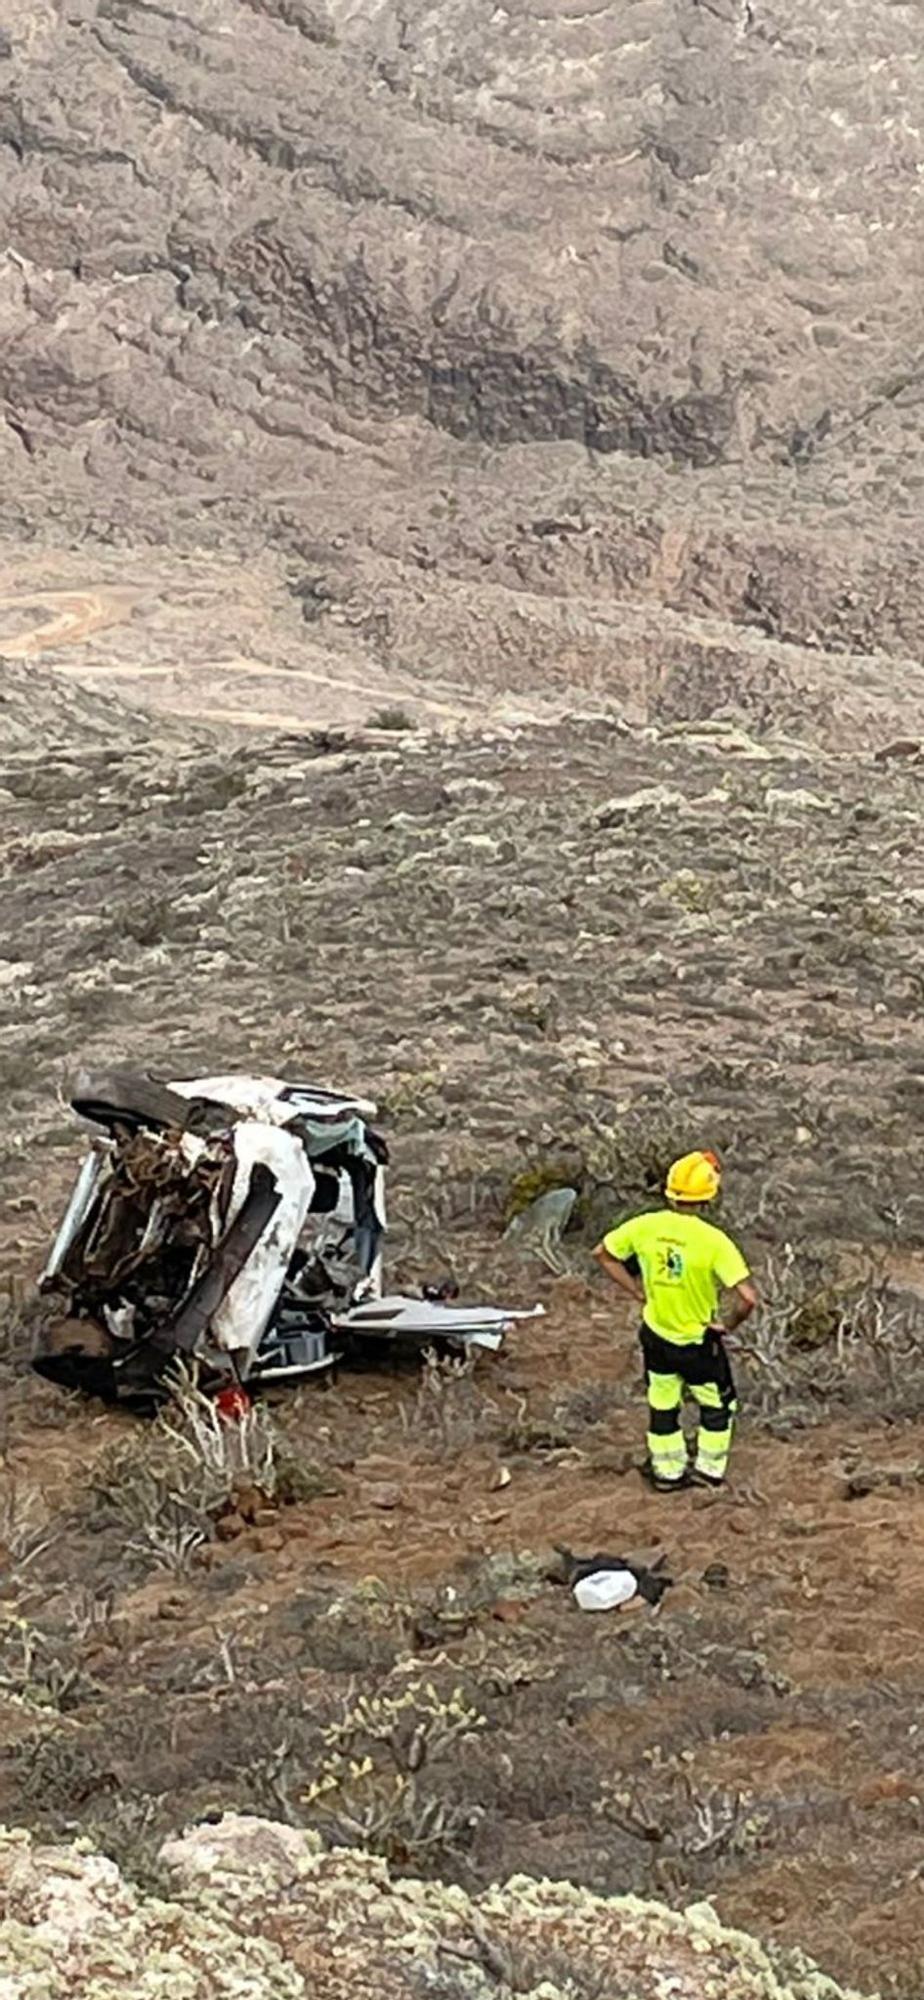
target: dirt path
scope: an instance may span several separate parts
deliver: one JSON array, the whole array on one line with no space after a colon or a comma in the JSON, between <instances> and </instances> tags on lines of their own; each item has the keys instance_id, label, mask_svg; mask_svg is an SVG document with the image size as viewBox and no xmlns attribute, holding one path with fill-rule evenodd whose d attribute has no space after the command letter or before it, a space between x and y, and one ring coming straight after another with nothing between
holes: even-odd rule
<instances>
[{"instance_id":1,"label":"dirt path","mask_svg":"<svg viewBox=\"0 0 924 2000\"><path fill-rule=\"evenodd\" d=\"M139 599L138 592L111 586L103 586L92 590L70 591L43 591L0 596L0 654L16 659L34 658L65 645L81 643L98 631L126 620ZM2 627L2 614L32 611L49 611L52 616L27 632L4 639Z\"/></svg>"},{"instance_id":2,"label":"dirt path","mask_svg":"<svg viewBox=\"0 0 924 2000\"><path fill-rule=\"evenodd\" d=\"M196 686L212 689L226 676L277 682L282 692L291 690L293 682L300 687L306 683L333 691L362 696L366 706L375 696L368 683L349 676L300 666L294 675L274 667L268 662L246 656L198 660L188 694L178 689L171 705L173 712L258 728L289 729L294 725L291 710L247 706L223 707L205 694L196 699ZM169 682L182 672L187 677L188 669L173 660L156 664L113 663L89 672L84 664L61 663L57 671L99 691L110 682L127 684ZM453 702L401 687L387 693L382 689L381 700L397 706L406 701L413 709L424 709L431 715L454 721L480 719L483 709L479 699L461 694Z\"/></svg>"},{"instance_id":3,"label":"dirt path","mask_svg":"<svg viewBox=\"0 0 924 2000\"><path fill-rule=\"evenodd\" d=\"M259 582L253 591L222 574L209 581L207 597L177 622L186 589L151 572L144 587L113 582L10 592L0 595L0 658L31 660L77 648L77 658L55 661L55 671L103 695L115 684L122 699L143 709L245 729L286 730L365 721L374 706L400 706L434 726L471 726L487 719L505 726L552 719L573 709L581 680L562 683L555 672L524 685L517 670L508 681L492 669L476 689L444 680L434 691L431 664L412 663L415 647L400 652L404 665L371 663L368 676L355 656L327 665L325 647L314 648L317 665L292 650L292 631L279 632L285 650L275 662L275 629L260 613ZM819 673L815 651L717 617L677 611L645 599L583 600L582 627L611 665L614 688L625 674L624 649L637 650L636 690L645 711L658 704L671 669L668 655L649 656L649 642L655 629L676 647L694 646L724 658L731 650L783 677L787 686L812 686ZM550 643L567 644L567 628L557 629L562 600L498 587L488 592L502 628L508 609L541 621ZM145 605L136 633L118 646L119 658L108 658L106 646L80 651L99 634L126 623ZM850 656L850 670L860 689L879 675L878 662L858 654ZM465 615L472 587L455 579L447 591L447 604L456 618ZM591 701L608 690L607 672L598 664L585 687ZM253 652L234 652L246 632L255 643ZM228 682L242 684L243 700L234 700ZM202 650L228 643L226 658Z\"/></svg>"},{"instance_id":4,"label":"dirt path","mask_svg":"<svg viewBox=\"0 0 924 2000\"><path fill-rule=\"evenodd\" d=\"M262 659L245 656L211 659L198 657L191 678L186 660L170 659L153 664L124 661L58 663L57 672L103 693L111 683L119 683L129 697L138 684L174 683L182 675L184 687L173 686L167 706L172 713L258 729L287 729L299 723L283 702L224 705L214 698L216 684L231 676L278 683L281 697L309 684L346 697L361 697L365 705L374 700L377 692L366 680L300 665L295 676ZM65 647L82 645L97 633L127 621L143 599L141 591L109 584L86 589L41 590L0 595L0 658L36 659ZM481 700L461 692L447 700L409 686L380 689L381 702L406 702L434 719L455 722L481 717ZM26 631L16 629L25 613L51 614ZM15 626L9 637L4 637L4 621ZM306 728L317 718L303 718Z\"/></svg>"}]
</instances>

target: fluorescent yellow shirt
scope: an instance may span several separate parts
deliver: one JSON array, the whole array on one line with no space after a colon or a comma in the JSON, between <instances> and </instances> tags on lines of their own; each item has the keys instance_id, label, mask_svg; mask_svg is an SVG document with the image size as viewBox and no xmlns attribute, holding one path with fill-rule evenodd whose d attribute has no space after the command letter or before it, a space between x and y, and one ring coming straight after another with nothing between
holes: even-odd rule
<instances>
[{"instance_id":1,"label":"fluorescent yellow shirt","mask_svg":"<svg viewBox=\"0 0 924 2000\"><path fill-rule=\"evenodd\" d=\"M749 1277L749 1268L739 1249L725 1233L699 1215L667 1209L639 1214L605 1236L604 1248L612 1258L624 1263L635 1257L645 1292L644 1320L652 1331L666 1339L682 1345L699 1340L717 1313L720 1288L738 1285Z\"/></svg>"}]
</instances>

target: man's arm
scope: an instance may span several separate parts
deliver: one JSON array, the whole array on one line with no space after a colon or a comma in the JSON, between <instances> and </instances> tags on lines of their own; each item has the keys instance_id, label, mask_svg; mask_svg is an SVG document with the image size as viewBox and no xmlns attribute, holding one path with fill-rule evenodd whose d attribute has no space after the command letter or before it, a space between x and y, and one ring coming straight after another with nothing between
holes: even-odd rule
<instances>
[{"instance_id":1,"label":"man's arm","mask_svg":"<svg viewBox=\"0 0 924 2000\"><path fill-rule=\"evenodd\" d=\"M596 1247L593 1254L601 1267L623 1293L638 1304L644 1304L645 1296L644 1288L640 1280L626 1266L606 1249L605 1243L601 1241Z\"/></svg>"},{"instance_id":2,"label":"man's arm","mask_svg":"<svg viewBox=\"0 0 924 2000\"><path fill-rule=\"evenodd\" d=\"M729 1289L728 1303L723 1310L722 1317L716 1324L716 1330L730 1335L749 1317L759 1302L756 1287L749 1276Z\"/></svg>"}]
</instances>

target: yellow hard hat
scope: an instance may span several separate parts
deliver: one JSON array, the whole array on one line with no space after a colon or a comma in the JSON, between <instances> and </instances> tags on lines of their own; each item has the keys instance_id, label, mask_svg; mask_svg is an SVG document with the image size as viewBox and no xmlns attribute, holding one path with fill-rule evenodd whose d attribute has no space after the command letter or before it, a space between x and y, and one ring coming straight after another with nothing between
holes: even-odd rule
<instances>
[{"instance_id":1,"label":"yellow hard hat","mask_svg":"<svg viewBox=\"0 0 924 2000\"><path fill-rule=\"evenodd\" d=\"M669 1170L666 1185L666 1196L674 1202L694 1204L712 1202L720 1191L721 1169L717 1156L710 1151L697 1150L676 1161Z\"/></svg>"}]
</instances>

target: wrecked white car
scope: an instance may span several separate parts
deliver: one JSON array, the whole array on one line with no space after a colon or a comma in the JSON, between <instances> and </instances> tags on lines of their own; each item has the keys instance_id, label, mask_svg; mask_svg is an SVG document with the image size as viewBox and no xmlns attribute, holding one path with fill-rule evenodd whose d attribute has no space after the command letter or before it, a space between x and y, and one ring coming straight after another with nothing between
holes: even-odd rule
<instances>
[{"instance_id":1,"label":"wrecked white car","mask_svg":"<svg viewBox=\"0 0 924 2000\"><path fill-rule=\"evenodd\" d=\"M498 1347L511 1320L532 1315L449 1302L449 1287L420 1298L381 1295L387 1145L371 1124L376 1106L362 1099L272 1077L227 1076L161 1081L147 1074L81 1075L72 1092L73 1109L97 1127L39 1284L48 1306L33 1364L47 1378L115 1400L150 1401L175 1357L195 1359L214 1386L301 1379L381 1341Z\"/></svg>"}]
</instances>

